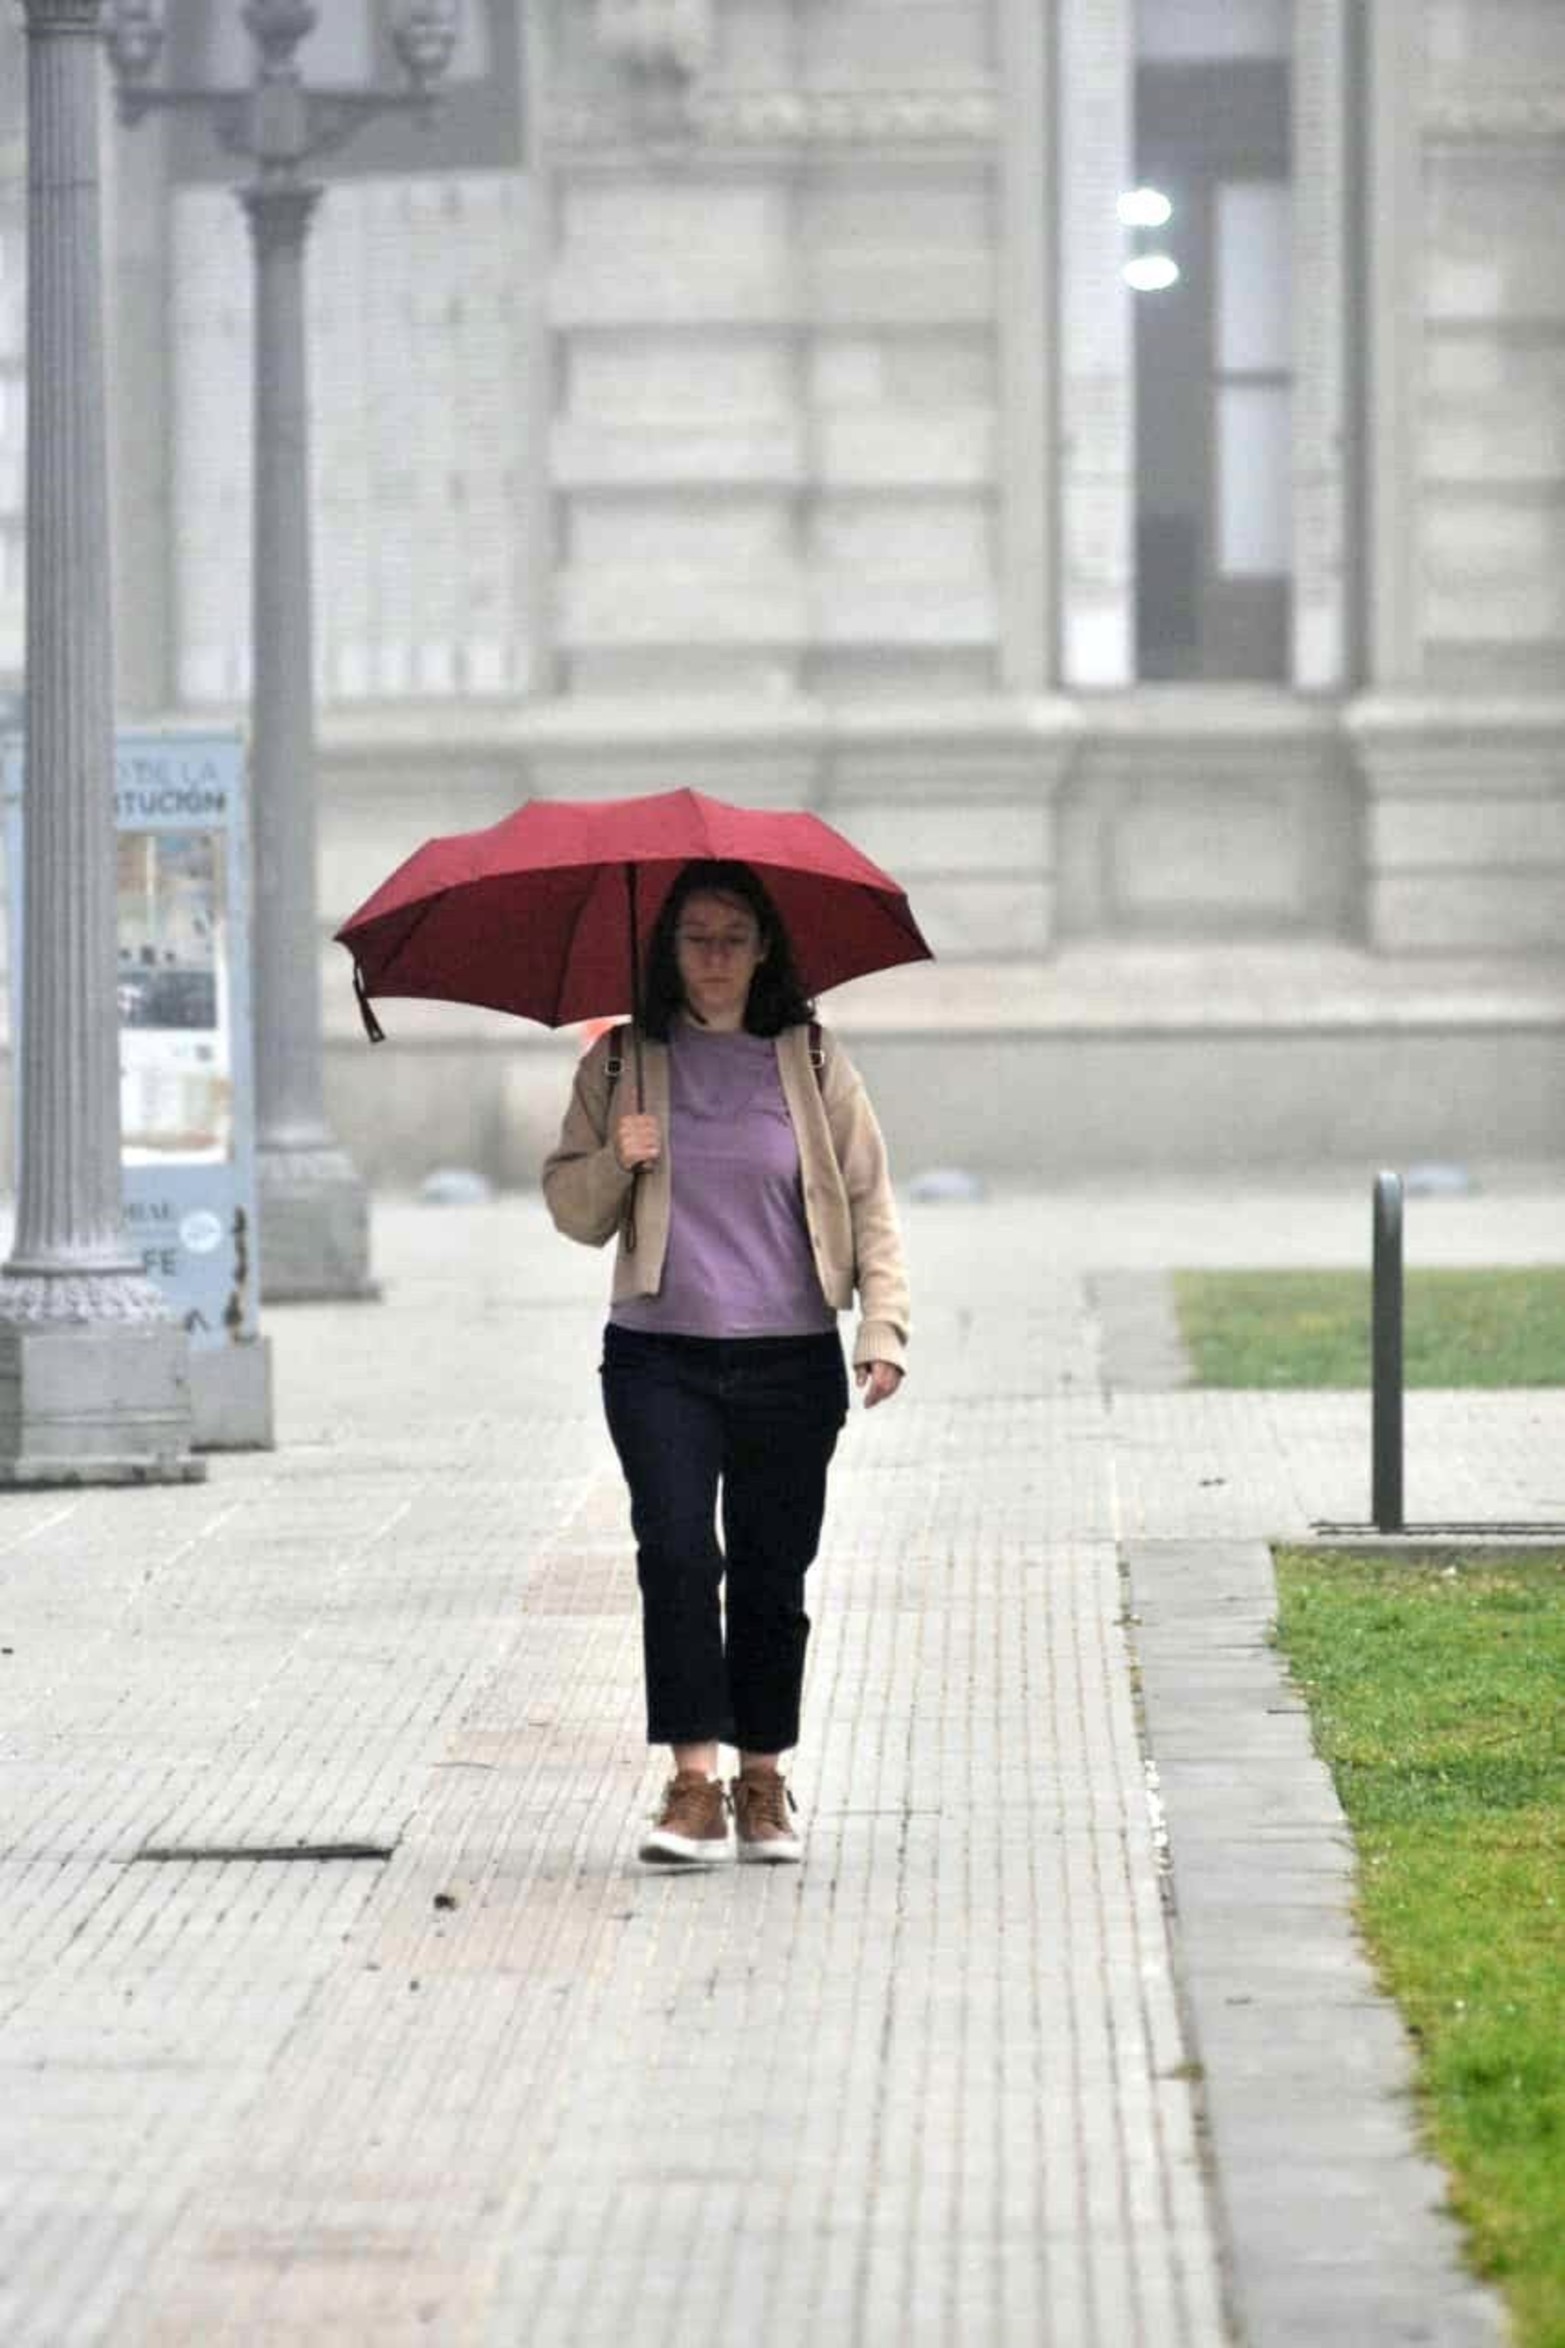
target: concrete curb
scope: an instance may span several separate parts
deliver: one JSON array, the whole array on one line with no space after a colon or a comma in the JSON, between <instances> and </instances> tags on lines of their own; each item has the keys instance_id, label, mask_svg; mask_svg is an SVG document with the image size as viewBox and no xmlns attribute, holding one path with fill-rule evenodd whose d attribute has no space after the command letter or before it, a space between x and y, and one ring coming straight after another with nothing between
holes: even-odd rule
<instances>
[{"instance_id":1,"label":"concrete curb","mask_svg":"<svg viewBox=\"0 0 1565 2348\"><path fill-rule=\"evenodd\" d=\"M1151 1776L1165 1816L1172 1871L1173 1942L1187 2033L1200 2069L1233 2304L1246 2348L1389 2348L1495 2348L1509 2336L1501 2299L1462 2267L1458 2232L1445 2212L1446 2176L1420 2148L1411 2098L1412 2052L1395 2006L1379 1991L1353 1926L1354 1845L1327 1770L1312 1751L1307 1713L1269 1640L1277 1603L1270 1549L1259 1541L1136 1541L1123 1546Z\"/></svg>"},{"instance_id":2,"label":"concrete curb","mask_svg":"<svg viewBox=\"0 0 1565 2348\"><path fill-rule=\"evenodd\" d=\"M1438 1557L1447 1558L1468 1554L1487 1560L1506 1553L1565 1552L1565 1524L1548 1527L1511 1527L1412 1529L1402 1535L1335 1531L1315 1533L1287 1544L1338 1555L1390 1562L1411 1562Z\"/></svg>"}]
</instances>

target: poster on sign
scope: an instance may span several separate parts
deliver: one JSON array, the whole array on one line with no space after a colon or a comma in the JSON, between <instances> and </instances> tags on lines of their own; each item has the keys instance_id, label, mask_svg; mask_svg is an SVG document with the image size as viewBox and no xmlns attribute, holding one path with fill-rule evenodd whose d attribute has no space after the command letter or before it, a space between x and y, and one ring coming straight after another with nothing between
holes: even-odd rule
<instances>
[{"instance_id":1,"label":"poster on sign","mask_svg":"<svg viewBox=\"0 0 1565 2348\"><path fill-rule=\"evenodd\" d=\"M223 1376L224 1357L259 1340L256 1175L249 970L247 807L243 742L232 732L123 731L116 737L113 785L116 820L117 977L124 1213L128 1239L190 1335L198 1415L203 1370L231 1396L244 1381ZM22 983L22 891L25 761L22 742L6 744L3 768L14 1021ZM26 1104L17 1098L18 1131Z\"/></svg>"},{"instance_id":2,"label":"poster on sign","mask_svg":"<svg viewBox=\"0 0 1565 2348\"><path fill-rule=\"evenodd\" d=\"M212 832L162 832L150 830L120 831L117 842L118 1000L121 1035L122 1146L127 1164L152 1162L171 1156L207 1163L227 1163L233 1146L232 1026L222 944L228 927L225 842Z\"/></svg>"}]
</instances>

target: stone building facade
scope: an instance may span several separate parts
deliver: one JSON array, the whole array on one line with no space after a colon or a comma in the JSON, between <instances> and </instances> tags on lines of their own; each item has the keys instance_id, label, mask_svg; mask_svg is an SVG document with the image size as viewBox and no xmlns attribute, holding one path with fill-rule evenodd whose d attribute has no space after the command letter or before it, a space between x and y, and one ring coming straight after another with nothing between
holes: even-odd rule
<instances>
[{"instance_id":1,"label":"stone building facade","mask_svg":"<svg viewBox=\"0 0 1565 2348\"><path fill-rule=\"evenodd\" d=\"M471 0L445 127L388 133L339 160L311 242L324 912L337 918L423 836L485 822L533 792L595 796L686 781L736 799L814 804L907 880L941 962L847 992L840 1010L906 1150L1031 1170L1259 1158L1552 1153L1565 1146L1565 272L1565 12L1552 0L526 0ZM241 710L248 682L248 262L238 207L198 136L117 137L120 647L124 704L137 713ZM390 1178L456 1152L519 1175L545 1130L563 1048L478 1015L393 1005L405 1110L359 1048L344 976L329 954L333 1099L361 1162ZM20 205L0 186L0 665L17 657L14 256ZM374 9L340 5L306 51L323 80L375 64ZM184 10L186 62L237 38L218 9Z\"/></svg>"}]
</instances>

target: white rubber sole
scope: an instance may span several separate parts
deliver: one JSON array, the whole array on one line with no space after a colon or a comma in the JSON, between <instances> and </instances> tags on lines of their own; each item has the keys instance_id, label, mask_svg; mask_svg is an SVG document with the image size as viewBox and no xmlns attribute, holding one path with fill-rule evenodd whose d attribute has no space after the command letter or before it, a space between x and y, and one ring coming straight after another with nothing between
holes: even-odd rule
<instances>
[{"instance_id":1,"label":"white rubber sole","mask_svg":"<svg viewBox=\"0 0 1565 2348\"><path fill-rule=\"evenodd\" d=\"M654 1829L640 1844L638 1856L645 1863L690 1867L720 1865L733 1862L735 1855L734 1839L731 1833L720 1840L686 1837L665 1829Z\"/></svg>"},{"instance_id":2,"label":"white rubber sole","mask_svg":"<svg viewBox=\"0 0 1565 2348\"><path fill-rule=\"evenodd\" d=\"M748 1843L741 1839L738 1844L737 1856L740 1863L768 1865L795 1864L801 1862L804 1854L802 1842L797 1839L788 1841L774 1840L763 1843Z\"/></svg>"}]
</instances>

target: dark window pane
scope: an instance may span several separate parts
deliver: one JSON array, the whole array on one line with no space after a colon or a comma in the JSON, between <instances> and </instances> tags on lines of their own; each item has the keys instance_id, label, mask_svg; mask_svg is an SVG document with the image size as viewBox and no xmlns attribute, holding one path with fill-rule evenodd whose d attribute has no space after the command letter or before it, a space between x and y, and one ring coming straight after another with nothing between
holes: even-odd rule
<instances>
[{"instance_id":1,"label":"dark window pane","mask_svg":"<svg viewBox=\"0 0 1565 2348\"><path fill-rule=\"evenodd\" d=\"M1134 295L1136 370L1137 633L1140 674L1150 680L1287 677L1288 574L1291 564L1291 456L1288 421L1292 299L1287 277L1290 242L1289 66L1276 51L1286 18L1264 4L1236 12L1189 7L1183 0L1141 0L1140 29L1155 61L1139 65L1136 83L1136 177L1142 186L1162 191L1173 207L1167 224L1130 230L1126 247L1134 256L1164 255L1179 268L1177 283Z\"/></svg>"}]
</instances>

